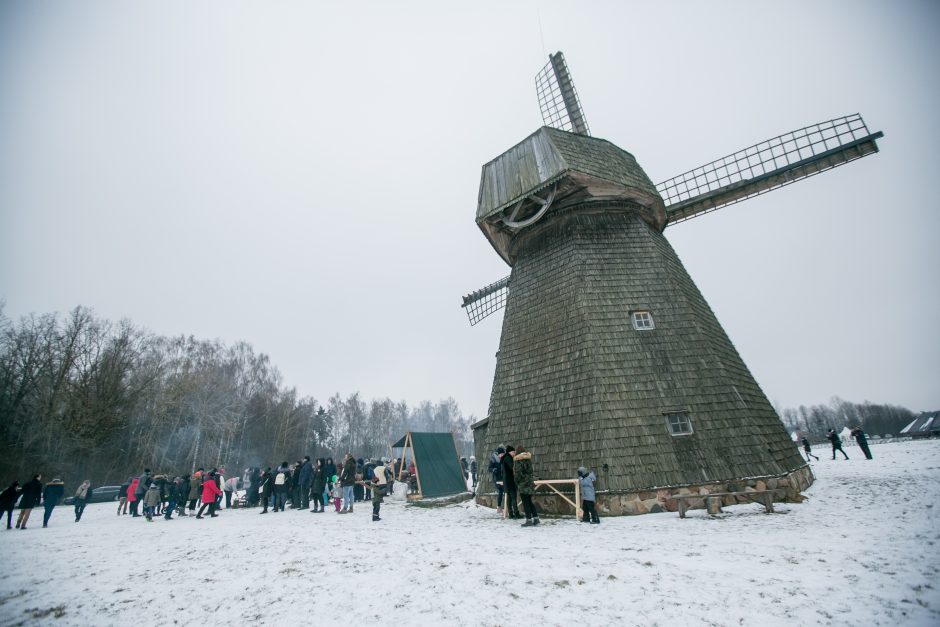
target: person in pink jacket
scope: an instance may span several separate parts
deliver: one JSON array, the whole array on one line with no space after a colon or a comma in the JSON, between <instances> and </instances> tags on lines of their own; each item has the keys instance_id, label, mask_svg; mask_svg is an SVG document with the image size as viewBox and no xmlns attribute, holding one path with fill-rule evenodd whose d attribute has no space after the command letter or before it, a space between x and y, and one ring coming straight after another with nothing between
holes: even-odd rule
<instances>
[{"instance_id":1,"label":"person in pink jacket","mask_svg":"<svg viewBox=\"0 0 940 627\"><path fill-rule=\"evenodd\" d=\"M130 505L131 513L133 517L138 517L139 500L136 498L135 491L140 479L135 476L129 485L127 492L127 501Z\"/></svg>"},{"instance_id":2,"label":"person in pink jacket","mask_svg":"<svg viewBox=\"0 0 940 627\"><path fill-rule=\"evenodd\" d=\"M208 506L210 517L218 517L215 512L216 504L216 498L222 494L216 483L212 472L206 478L202 485L202 494L201 499L202 503L198 511L196 518L201 520L203 512Z\"/></svg>"}]
</instances>

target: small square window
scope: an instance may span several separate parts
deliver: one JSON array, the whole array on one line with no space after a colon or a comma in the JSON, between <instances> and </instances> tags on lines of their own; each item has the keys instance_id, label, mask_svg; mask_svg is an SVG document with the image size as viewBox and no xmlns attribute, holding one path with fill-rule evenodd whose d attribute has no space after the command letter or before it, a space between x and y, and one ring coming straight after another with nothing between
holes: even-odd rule
<instances>
[{"instance_id":1,"label":"small square window","mask_svg":"<svg viewBox=\"0 0 940 627\"><path fill-rule=\"evenodd\" d=\"M665 414L667 426L671 435L675 436L691 434L692 430L690 419L687 412L670 412Z\"/></svg>"},{"instance_id":2,"label":"small square window","mask_svg":"<svg viewBox=\"0 0 940 627\"><path fill-rule=\"evenodd\" d=\"M651 330L655 328L651 312L647 311L636 311L632 313L632 319L633 327L637 330Z\"/></svg>"}]
</instances>

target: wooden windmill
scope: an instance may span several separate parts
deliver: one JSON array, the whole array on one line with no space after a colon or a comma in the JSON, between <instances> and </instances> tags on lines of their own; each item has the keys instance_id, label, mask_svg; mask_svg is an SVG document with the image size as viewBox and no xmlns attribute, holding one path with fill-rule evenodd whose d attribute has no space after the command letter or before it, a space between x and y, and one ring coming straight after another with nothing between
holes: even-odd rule
<instances>
[{"instance_id":1,"label":"wooden windmill","mask_svg":"<svg viewBox=\"0 0 940 627\"><path fill-rule=\"evenodd\" d=\"M877 152L881 132L870 133L859 115L846 116L780 135L654 185L630 154L605 140L592 137L563 57L559 51L535 79L545 126L482 167L476 222L498 254L512 267L511 275L463 298L472 325L504 306L505 310L488 418L474 426L477 459L483 459L500 444L523 444L534 452L542 478L569 477L580 464L595 468L610 513L641 513L649 509L657 490L725 489L729 481L779 487L778 498L807 487L813 479L773 409L662 232L668 226L772 190ZM481 495L490 487L485 476Z\"/></svg>"}]
</instances>

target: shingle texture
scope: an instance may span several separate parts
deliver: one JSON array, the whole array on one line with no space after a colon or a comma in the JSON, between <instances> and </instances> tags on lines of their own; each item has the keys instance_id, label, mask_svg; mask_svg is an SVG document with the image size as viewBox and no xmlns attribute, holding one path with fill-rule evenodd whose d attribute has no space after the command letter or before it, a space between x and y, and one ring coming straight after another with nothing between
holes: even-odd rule
<instances>
[{"instance_id":1,"label":"shingle texture","mask_svg":"<svg viewBox=\"0 0 940 627\"><path fill-rule=\"evenodd\" d=\"M558 211L537 228L521 232L513 241L515 255L487 423L478 454L486 454L500 444L521 444L533 452L537 474L542 478L572 477L579 465L600 469L606 464L607 489L628 491L754 477L779 475L804 465L777 415L664 236L621 203L594 203L588 211ZM664 414L677 410L689 413L693 434L672 437ZM655 323L655 330L634 330L630 312L649 310Z\"/></svg>"}]
</instances>

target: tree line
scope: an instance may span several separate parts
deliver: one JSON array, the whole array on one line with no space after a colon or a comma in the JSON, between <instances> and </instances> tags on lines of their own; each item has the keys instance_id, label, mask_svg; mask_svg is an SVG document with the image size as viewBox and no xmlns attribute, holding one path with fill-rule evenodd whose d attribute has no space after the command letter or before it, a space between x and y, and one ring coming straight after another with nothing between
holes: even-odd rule
<instances>
[{"instance_id":1,"label":"tree line","mask_svg":"<svg viewBox=\"0 0 940 627\"><path fill-rule=\"evenodd\" d=\"M813 436L817 439L823 439L830 428L840 433L845 426L852 427L859 425L870 436L895 436L916 417L915 413L906 408L889 404L855 403L834 396L827 405L800 406L796 408L778 409L778 414L789 431L798 431L802 434Z\"/></svg>"},{"instance_id":2,"label":"tree line","mask_svg":"<svg viewBox=\"0 0 940 627\"><path fill-rule=\"evenodd\" d=\"M454 432L459 453L469 455L472 449L470 427L475 417L465 417L452 397L436 404L426 400L415 406L386 398L366 401L356 392L345 398L336 393L323 404L284 385L280 373L264 353L256 353L250 344L239 342L231 345L187 336L161 337L137 327L126 319L116 323L97 318L90 309L79 306L63 317L59 314L29 315L12 322L0 308L0 471L3 477L23 479L37 472L59 475L71 486L88 477L97 485L117 483L146 466L162 472L185 473L199 467L225 466L231 472L308 456L338 457L347 452L368 458L389 455L389 446L407 430Z\"/></svg>"}]
</instances>

